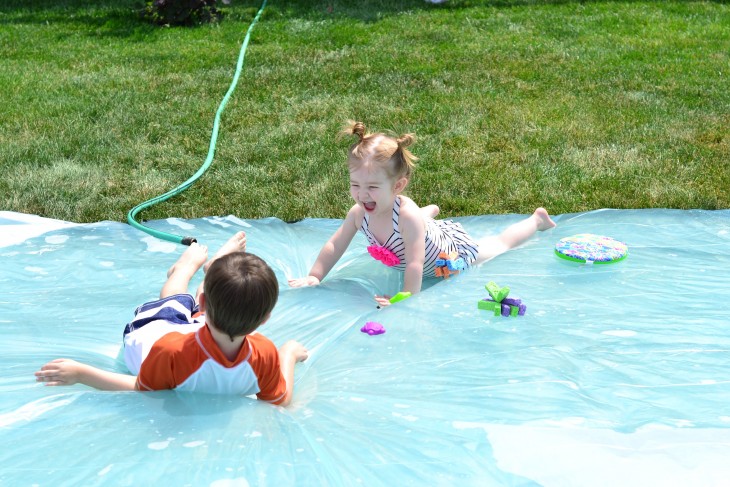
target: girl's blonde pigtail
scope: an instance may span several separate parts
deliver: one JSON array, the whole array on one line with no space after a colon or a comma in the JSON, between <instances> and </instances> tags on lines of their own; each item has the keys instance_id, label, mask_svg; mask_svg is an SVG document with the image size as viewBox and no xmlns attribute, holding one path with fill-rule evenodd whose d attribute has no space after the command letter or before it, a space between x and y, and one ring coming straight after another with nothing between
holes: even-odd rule
<instances>
[{"instance_id":1,"label":"girl's blonde pigtail","mask_svg":"<svg viewBox=\"0 0 730 487\"><path fill-rule=\"evenodd\" d=\"M412 134L405 134L397 138L396 141L399 147L399 148L403 149L408 147L414 143L415 141L415 136Z\"/></svg>"},{"instance_id":2,"label":"girl's blonde pigtail","mask_svg":"<svg viewBox=\"0 0 730 487\"><path fill-rule=\"evenodd\" d=\"M366 131L365 126L362 122L358 122L349 120L340 133L341 136L345 136L354 135L358 137L358 144L362 142L366 135Z\"/></svg>"},{"instance_id":3,"label":"girl's blonde pigtail","mask_svg":"<svg viewBox=\"0 0 730 487\"><path fill-rule=\"evenodd\" d=\"M359 142L362 142L365 136L366 132L365 125L361 122L354 122L352 125L352 134L357 136L359 140Z\"/></svg>"},{"instance_id":4,"label":"girl's blonde pigtail","mask_svg":"<svg viewBox=\"0 0 730 487\"><path fill-rule=\"evenodd\" d=\"M412 134L405 134L397 138L396 142L398 146L398 150L401 155L401 170L399 171L404 177L410 178L415 167L415 163L418 159L407 148L415 142L415 136Z\"/></svg>"}]
</instances>

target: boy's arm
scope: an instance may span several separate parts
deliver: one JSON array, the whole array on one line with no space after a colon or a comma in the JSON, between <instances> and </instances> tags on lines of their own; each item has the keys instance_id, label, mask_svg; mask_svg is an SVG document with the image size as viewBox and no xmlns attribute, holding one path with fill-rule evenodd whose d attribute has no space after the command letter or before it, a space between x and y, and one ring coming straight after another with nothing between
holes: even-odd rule
<instances>
[{"instance_id":1,"label":"boy's arm","mask_svg":"<svg viewBox=\"0 0 730 487\"><path fill-rule=\"evenodd\" d=\"M323 247L318 256L307 277L303 278L289 280L290 287L298 287L316 285L320 283L344 253L354 237L358 229L358 215L361 219L359 207L355 205L350 210L343 223Z\"/></svg>"},{"instance_id":2,"label":"boy's arm","mask_svg":"<svg viewBox=\"0 0 730 487\"><path fill-rule=\"evenodd\" d=\"M80 383L102 390L119 391L127 391L136 390L136 376L105 371L92 366L67 359L55 359L41 367L35 374L37 382L42 382L48 386L59 386Z\"/></svg>"},{"instance_id":3,"label":"boy's arm","mask_svg":"<svg viewBox=\"0 0 730 487\"><path fill-rule=\"evenodd\" d=\"M290 340L280 347L278 351L280 364L280 370L286 381L286 392L283 398L276 404L280 406L286 406L290 404L293 395L294 377L294 368L296 363L306 360L308 356L308 352L304 346L294 340Z\"/></svg>"}]
</instances>

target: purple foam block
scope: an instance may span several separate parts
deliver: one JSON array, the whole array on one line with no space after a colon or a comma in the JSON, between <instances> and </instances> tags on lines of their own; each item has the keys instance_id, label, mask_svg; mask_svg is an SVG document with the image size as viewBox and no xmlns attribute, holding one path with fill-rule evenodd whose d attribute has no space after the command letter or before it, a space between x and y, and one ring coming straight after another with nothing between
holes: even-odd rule
<instances>
[{"instance_id":1,"label":"purple foam block","mask_svg":"<svg viewBox=\"0 0 730 487\"><path fill-rule=\"evenodd\" d=\"M366 324L362 327L360 331L368 334L372 336L373 335L383 334L386 331L382 324L375 322L366 322Z\"/></svg>"}]
</instances>

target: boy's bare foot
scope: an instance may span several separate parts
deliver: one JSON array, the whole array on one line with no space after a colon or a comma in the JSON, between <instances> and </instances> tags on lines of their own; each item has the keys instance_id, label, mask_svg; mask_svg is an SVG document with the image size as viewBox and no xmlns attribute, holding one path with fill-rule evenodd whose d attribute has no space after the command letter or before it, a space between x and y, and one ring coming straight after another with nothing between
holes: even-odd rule
<instances>
[{"instance_id":1,"label":"boy's bare foot","mask_svg":"<svg viewBox=\"0 0 730 487\"><path fill-rule=\"evenodd\" d=\"M556 227L556 223L551 219L548 213L548 211L541 207L536 209L533 215L537 222L537 231L543 231L552 228Z\"/></svg>"},{"instance_id":2,"label":"boy's bare foot","mask_svg":"<svg viewBox=\"0 0 730 487\"><path fill-rule=\"evenodd\" d=\"M201 245L195 242L190 245L170 268L167 273L168 279L176 270L183 269L188 269L193 274L204 264L207 258L208 254L207 246Z\"/></svg>"},{"instance_id":3,"label":"boy's bare foot","mask_svg":"<svg viewBox=\"0 0 730 487\"><path fill-rule=\"evenodd\" d=\"M246 235L244 231L239 231L230 238L229 239L204 266L205 273L214 260L218 258L233 252L244 252L246 249Z\"/></svg>"}]
</instances>

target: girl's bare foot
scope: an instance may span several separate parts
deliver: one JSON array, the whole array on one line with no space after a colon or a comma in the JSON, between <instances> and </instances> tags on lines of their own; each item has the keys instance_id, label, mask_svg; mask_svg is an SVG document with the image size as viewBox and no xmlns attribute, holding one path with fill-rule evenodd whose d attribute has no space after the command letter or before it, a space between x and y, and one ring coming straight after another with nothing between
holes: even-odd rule
<instances>
[{"instance_id":1,"label":"girl's bare foot","mask_svg":"<svg viewBox=\"0 0 730 487\"><path fill-rule=\"evenodd\" d=\"M537 224L537 231L543 231L552 228L556 227L556 223L551 219L548 213L544 208L540 207L541 208L537 208L533 214L533 216L536 220Z\"/></svg>"},{"instance_id":2,"label":"girl's bare foot","mask_svg":"<svg viewBox=\"0 0 730 487\"><path fill-rule=\"evenodd\" d=\"M168 279L175 271L182 269L186 269L193 274L205 263L208 255L208 251L207 246L201 245L195 242L190 245L170 268L167 273Z\"/></svg>"},{"instance_id":3,"label":"girl's bare foot","mask_svg":"<svg viewBox=\"0 0 730 487\"><path fill-rule=\"evenodd\" d=\"M424 216L427 216L431 218L436 218L440 211L440 209L437 205L433 204L421 208L421 211Z\"/></svg>"},{"instance_id":4,"label":"girl's bare foot","mask_svg":"<svg viewBox=\"0 0 730 487\"><path fill-rule=\"evenodd\" d=\"M206 271L215 259L233 252L244 252L246 249L246 235L244 231L239 231L231 237L205 265L203 270Z\"/></svg>"}]
</instances>

